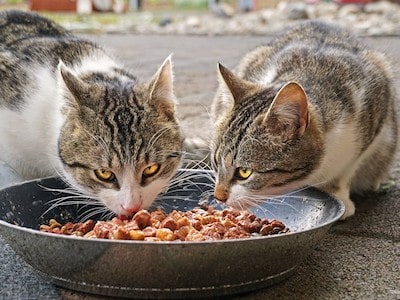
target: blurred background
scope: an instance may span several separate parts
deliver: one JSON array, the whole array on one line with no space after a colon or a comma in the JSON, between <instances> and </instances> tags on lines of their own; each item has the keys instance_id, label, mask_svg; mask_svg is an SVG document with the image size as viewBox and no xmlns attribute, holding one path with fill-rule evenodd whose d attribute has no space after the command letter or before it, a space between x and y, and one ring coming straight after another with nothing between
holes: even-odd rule
<instances>
[{"instance_id":1,"label":"blurred background","mask_svg":"<svg viewBox=\"0 0 400 300\"><path fill-rule=\"evenodd\" d=\"M153 34L208 35L269 35L281 30L284 26L306 19L322 19L335 21L345 26L349 26L362 35L372 36L391 35L400 35L400 0L384 1L362 0L308 0L304 1L294 0L281 1L277 0L0 0L0 9L7 9L14 8L18 9L36 11L53 19L73 31L94 33L107 32Z\"/></svg>"}]
</instances>

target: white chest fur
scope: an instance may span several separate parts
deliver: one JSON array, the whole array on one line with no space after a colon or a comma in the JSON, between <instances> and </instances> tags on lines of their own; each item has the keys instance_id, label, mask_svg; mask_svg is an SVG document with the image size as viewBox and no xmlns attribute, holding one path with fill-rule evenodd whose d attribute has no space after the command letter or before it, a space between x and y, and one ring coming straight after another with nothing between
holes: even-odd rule
<instances>
[{"instance_id":1,"label":"white chest fur","mask_svg":"<svg viewBox=\"0 0 400 300\"><path fill-rule=\"evenodd\" d=\"M26 93L25 104L18 110L0 109L0 159L8 164L22 177L26 179L51 175L55 174L58 161L56 153L56 146L58 134L63 121L60 111L60 105L57 92L56 77L46 68L41 67L37 68L32 68L32 85Z\"/></svg>"}]
</instances>

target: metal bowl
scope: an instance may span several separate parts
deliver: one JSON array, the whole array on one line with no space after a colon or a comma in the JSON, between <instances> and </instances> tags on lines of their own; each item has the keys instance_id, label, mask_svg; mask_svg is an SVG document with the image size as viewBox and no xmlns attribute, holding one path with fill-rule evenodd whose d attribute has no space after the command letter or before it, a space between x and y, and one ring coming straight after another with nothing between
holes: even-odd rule
<instances>
[{"instance_id":1,"label":"metal bowl","mask_svg":"<svg viewBox=\"0 0 400 300\"><path fill-rule=\"evenodd\" d=\"M61 221L76 221L82 212L82 207L78 205L59 206L47 212L49 208L48 202L64 196L55 190L65 189L65 184L57 177L26 182L0 190L0 234L16 253L40 274L57 285L83 292L120 297L153 298L185 298L221 296L247 292L265 287L280 281L292 274L334 222L338 220L344 212L344 207L339 201L315 189L310 188L293 194L266 201L259 207L252 210L257 216L278 219L284 222L290 229L291 233L270 236L218 241L186 242L152 242L91 239L40 232L39 225L47 222L51 217ZM163 195L158 203L163 203L163 207L172 209L187 210L198 205L200 198L212 189L212 173L207 171L194 170L181 170L178 175L187 178L177 186L173 186ZM182 196L189 200L179 200Z\"/></svg>"}]
</instances>

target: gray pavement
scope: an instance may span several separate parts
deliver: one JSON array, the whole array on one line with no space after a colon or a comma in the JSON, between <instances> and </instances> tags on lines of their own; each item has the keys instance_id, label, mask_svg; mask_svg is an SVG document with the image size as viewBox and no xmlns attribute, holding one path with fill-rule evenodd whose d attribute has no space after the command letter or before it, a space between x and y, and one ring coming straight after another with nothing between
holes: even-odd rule
<instances>
[{"instance_id":1,"label":"gray pavement","mask_svg":"<svg viewBox=\"0 0 400 300\"><path fill-rule=\"evenodd\" d=\"M328 234L315 248L290 278L274 286L245 295L235 296L229 299L389 299L400 299L400 163L398 159L393 168L392 177L394 184L386 190L356 198L357 208L356 215L346 221L335 224ZM104 45L128 67L143 80L148 80L169 53L174 53L176 92L180 102L179 115L187 135L207 137L210 132L208 113L210 104L217 85L216 74L216 65L218 61L232 68L245 52L270 39L266 37L247 37L163 36L107 35L87 36ZM38 276L15 255L11 248L0 240L0 299L107 299L103 297L84 294L55 287ZM400 37L388 37L384 38L368 38L366 42L387 53L393 62L398 85L400 85Z\"/></svg>"}]
</instances>

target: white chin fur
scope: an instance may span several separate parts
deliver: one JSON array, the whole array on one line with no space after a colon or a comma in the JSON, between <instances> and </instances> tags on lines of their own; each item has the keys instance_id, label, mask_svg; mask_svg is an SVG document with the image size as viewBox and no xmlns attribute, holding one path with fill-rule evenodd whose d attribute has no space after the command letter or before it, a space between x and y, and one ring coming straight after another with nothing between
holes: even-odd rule
<instances>
[{"instance_id":1,"label":"white chin fur","mask_svg":"<svg viewBox=\"0 0 400 300\"><path fill-rule=\"evenodd\" d=\"M165 187L168 183L168 179L159 179L154 181L145 187L135 184L128 186L122 186L120 190L104 189L98 194L98 198L102 200L105 205L111 210L118 215L128 215L135 211L142 209L146 209L151 206L157 195L163 191Z\"/></svg>"}]
</instances>

